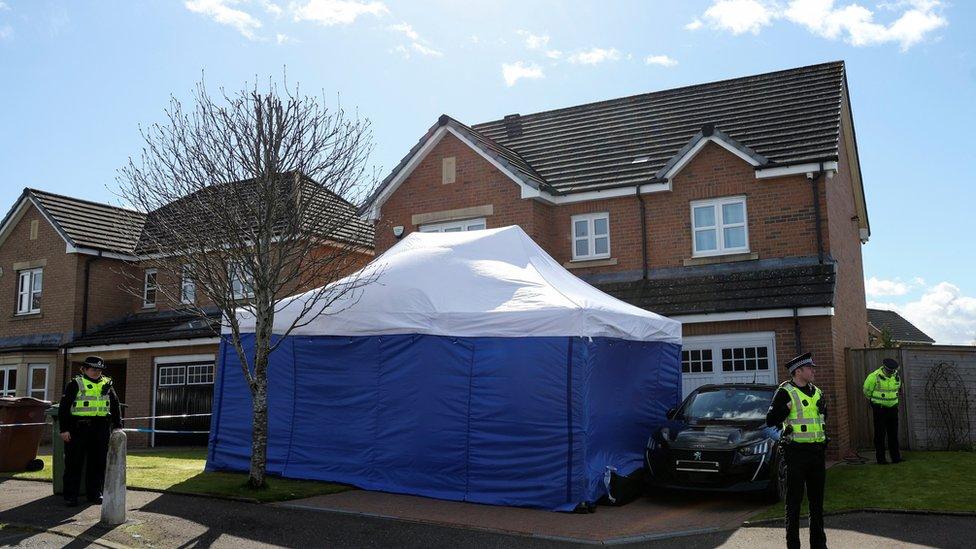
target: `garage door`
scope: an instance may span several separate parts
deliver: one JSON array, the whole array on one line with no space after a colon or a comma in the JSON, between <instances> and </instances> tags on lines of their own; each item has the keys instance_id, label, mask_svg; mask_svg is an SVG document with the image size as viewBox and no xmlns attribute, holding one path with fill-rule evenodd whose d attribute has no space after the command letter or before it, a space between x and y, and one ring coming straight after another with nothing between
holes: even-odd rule
<instances>
[{"instance_id":1,"label":"garage door","mask_svg":"<svg viewBox=\"0 0 976 549\"><path fill-rule=\"evenodd\" d=\"M198 415L211 413L214 378L214 361L212 356L193 356L178 361L166 360L157 360L154 411L156 416L195 415L197 417L185 417L158 419L154 421L154 429L162 431L178 431L181 433L154 433L152 442L153 446L181 445L206 446L211 417Z\"/></svg>"},{"instance_id":2,"label":"garage door","mask_svg":"<svg viewBox=\"0 0 976 549\"><path fill-rule=\"evenodd\" d=\"M775 383L777 378L775 355L775 334L770 332L683 337L682 356L682 397L686 396L696 388L706 384L731 383Z\"/></svg>"}]
</instances>

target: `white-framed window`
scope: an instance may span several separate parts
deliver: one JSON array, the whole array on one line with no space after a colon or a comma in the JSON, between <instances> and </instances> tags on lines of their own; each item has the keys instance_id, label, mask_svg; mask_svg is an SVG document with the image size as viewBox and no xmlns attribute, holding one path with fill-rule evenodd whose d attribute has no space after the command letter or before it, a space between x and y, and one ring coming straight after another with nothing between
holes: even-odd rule
<instances>
[{"instance_id":1,"label":"white-framed window","mask_svg":"<svg viewBox=\"0 0 976 549\"><path fill-rule=\"evenodd\" d=\"M144 275L143 307L152 307L156 305L157 289L157 269L146 269Z\"/></svg>"},{"instance_id":2,"label":"white-framed window","mask_svg":"<svg viewBox=\"0 0 976 549\"><path fill-rule=\"evenodd\" d=\"M183 385L186 381L186 366L182 365L175 365L173 366L160 366L158 370L158 387Z\"/></svg>"},{"instance_id":3,"label":"white-framed window","mask_svg":"<svg viewBox=\"0 0 976 549\"><path fill-rule=\"evenodd\" d=\"M28 373L29 371L29 379L28 396L36 398L40 400L47 400L47 389L49 364L29 364Z\"/></svg>"},{"instance_id":4,"label":"white-framed window","mask_svg":"<svg viewBox=\"0 0 976 549\"><path fill-rule=\"evenodd\" d=\"M693 234L693 256L705 256L749 252L746 198L742 196L691 202L691 214Z\"/></svg>"},{"instance_id":5,"label":"white-framed window","mask_svg":"<svg viewBox=\"0 0 976 549\"><path fill-rule=\"evenodd\" d=\"M482 230L486 228L486 222L484 218L473 219L430 224L420 225L419 232L460 232L467 231Z\"/></svg>"},{"instance_id":6,"label":"white-framed window","mask_svg":"<svg viewBox=\"0 0 976 549\"><path fill-rule=\"evenodd\" d=\"M214 381L214 363L207 363L205 364L191 364L187 365L187 385L193 385L212 384Z\"/></svg>"},{"instance_id":7,"label":"white-framed window","mask_svg":"<svg viewBox=\"0 0 976 549\"><path fill-rule=\"evenodd\" d=\"M16 396L17 374L17 366L7 366L3 367L0 367L0 397L7 396L11 397Z\"/></svg>"},{"instance_id":8,"label":"white-framed window","mask_svg":"<svg viewBox=\"0 0 976 549\"><path fill-rule=\"evenodd\" d=\"M248 271L244 265L238 262L232 262L228 264L228 272L229 280L231 285L232 295L234 299L242 299L254 297L253 282L253 275Z\"/></svg>"},{"instance_id":9,"label":"white-framed window","mask_svg":"<svg viewBox=\"0 0 976 549\"><path fill-rule=\"evenodd\" d=\"M43 270L39 268L24 270L18 272L18 285L16 314L31 314L40 312L43 281Z\"/></svg>"},{"instance_id":10,"label":"white-framed window","mask_svg":"<svg viewBox=\"0 0 976 549\"><path fill-rule=\"evenodd\" d=\"M572 256L573 260L584 260L610 258L609 214L605 212L577 215L571 218L573 247Z\"/></svg>"},{"instance_id":11,"label":"white-framed window","mask_svg":"<svg viewBox=\"0 0 976 549\"><path fill-rule=\"evenodd\" d=\"M184 265L181 272L181 302L184 304L193 304L196 299L196 295L195 282L192 276L191 265Z\"/></svg>"}]
</instances>

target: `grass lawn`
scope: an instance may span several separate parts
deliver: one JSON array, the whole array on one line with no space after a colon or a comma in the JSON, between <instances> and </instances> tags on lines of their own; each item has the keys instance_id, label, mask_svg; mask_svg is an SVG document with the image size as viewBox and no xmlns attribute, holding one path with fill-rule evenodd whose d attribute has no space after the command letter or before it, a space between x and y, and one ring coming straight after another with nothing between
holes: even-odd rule
<instances>
[{"instance_id":1,"label":"grass lawn","mask_svg":"<svg viewBox=\"0 0 976 549\"><path fill-rule=\"evenodd\" d=\"M903 452L906 461L895 465L877 466L871 458L865 465L838 464L827 471L825 500L824 509L826 513L864 508L898 510L957 511L976 512L976 452ZM779 503L752 517L751 520L760 520L784 516L784 504ZM801 513L808 513L805 499Z\"/></svg>"},{"instance_id":2,"label":"grass lawn","mask_svg":"<svg viewBox=\"0 0 976 549\"><path fill-rule=\"evenodd\" d=\"M267 482L268 487L263 490L254 490L244 486L248 475L241 473L205 472L206 448L131 450L127 456L127 487L178 493L249 499L263 502L280 501L333 493L349 490L348 486L315 481L308 481L268 477ZM0 475L23 479L52 480L51 455L40 455L46 466L38 472L0 473Z\"/></svg>"}]
</instances>

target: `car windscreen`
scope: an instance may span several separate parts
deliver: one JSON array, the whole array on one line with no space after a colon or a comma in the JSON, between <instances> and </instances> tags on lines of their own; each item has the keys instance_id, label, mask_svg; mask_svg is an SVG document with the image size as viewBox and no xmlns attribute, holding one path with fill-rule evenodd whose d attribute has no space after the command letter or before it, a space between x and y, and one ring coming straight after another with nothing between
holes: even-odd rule
<instances>
[{"instance_id":1,"label":"car windscreen","mask_svg":"<svg viewBox=\"0 0 976 549\"><path fill-rule=\"evenodd\" d=\"M764 419L773 396L773 391L760 389L730 388L724 389L700 391L692 396L682 409L681 414L686 421L756 421Z\"/></svg>"}]
</instances>

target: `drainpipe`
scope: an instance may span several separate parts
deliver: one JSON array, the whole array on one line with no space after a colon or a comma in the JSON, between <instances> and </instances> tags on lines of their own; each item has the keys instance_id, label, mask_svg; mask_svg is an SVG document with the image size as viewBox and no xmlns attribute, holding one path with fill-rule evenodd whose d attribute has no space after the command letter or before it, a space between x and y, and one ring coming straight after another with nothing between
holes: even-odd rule
<instances>
[{"instance_id":1,"label":"drainpipe","mask_svg":"<svg viewBox=\"0 0 976 549\"><path fill-rule=\"evenodd\" d=\"M808 173L807 176L811 181L811 185L814 208L815 222L817 245L818 260L821 265L825 263L822 229L821 213L819 195L819 180L824 176L823 162L820 162L819 171L815 173Z\"/></svg>"},{"instance_id":2,"label":"drainpipe","mask_svg":"<svg viewBox=\"0 0 976 549\"><path fill-rule=\"evenodd\" d=\"M794 326L795 340L794 344L795 346L795 351L794 356L798 356L801 354L802 344L801 339L800 324L798 312L798 307L794 306L793 311Z\"/></svg>"},{"instance_id":3,"label":"drainpipe","mask_svg":"<svg viewBox=\"0 0 976 549\"><path fill-rule=\"evenodd\" d=\"M639 203L640 223L642 250L642 280L648 280L648 259L647 238L646 215L646 206L641 191L641 184L637 184L635 187L637 199Z\"/></svg>"},{"instance_id":4,"label":"drainpipe","mask_svg":"<svg viewBox=\"0 0 976 549\"><path fill-rule=\"evenodd\" d=\"M89 291L90 272L91 264L102 257L102 251L99 250L97 256L90 256L86 259L84 271L84 284L82 310L81 327L80 331L82 336L86 335L87 330Z\"/></svg>"}]
</instances>

